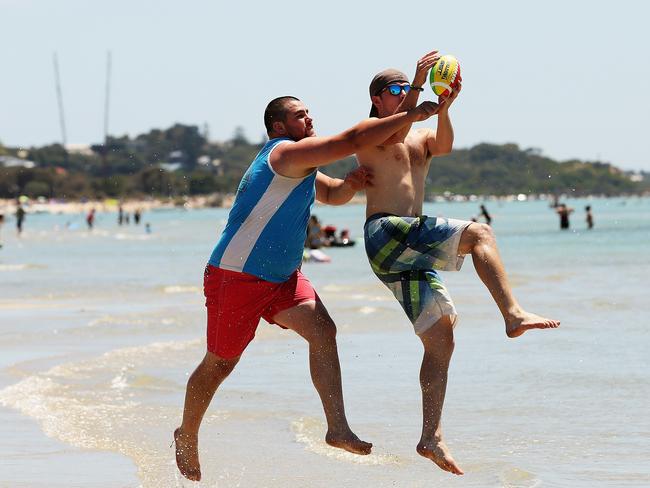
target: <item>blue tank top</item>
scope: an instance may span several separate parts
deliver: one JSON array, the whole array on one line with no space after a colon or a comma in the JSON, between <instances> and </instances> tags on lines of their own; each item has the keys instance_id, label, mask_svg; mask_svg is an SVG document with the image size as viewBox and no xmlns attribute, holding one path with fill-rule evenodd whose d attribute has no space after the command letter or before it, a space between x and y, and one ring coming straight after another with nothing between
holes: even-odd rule
<instances>
[{"instance_id":1,"label":"blue tank top","mask_svg":"<svg viewBox=\"0 0 650 488\"><path fill-rule=\"evenodd\" d=\"M316 171L302 178L291 178L277 174L272 168L269 162L270 155L274 148L283 143L294 143L289 138L276 138L267 142L248 168L239 185L234 202L229 214L227 223L209 260L209 264L223 269L251 274L270 282L285 282L301 264L307 224L315 196L315 187Z\"/></svg>"}]
</instances>

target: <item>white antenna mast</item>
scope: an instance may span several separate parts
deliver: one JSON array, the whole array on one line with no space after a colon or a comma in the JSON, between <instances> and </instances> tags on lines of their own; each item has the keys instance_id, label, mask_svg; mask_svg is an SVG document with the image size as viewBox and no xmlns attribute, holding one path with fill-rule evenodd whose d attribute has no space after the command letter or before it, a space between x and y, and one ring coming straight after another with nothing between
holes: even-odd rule
<instances>
[{"instance_id":1,"label":"white antenna mast","mask_svg":"<svg viewBox=\"0 0 650 488\"><path fill-rule=\"evenodd\" d=\"M67 142L67 138L63 105L62 92L61 88L58 61L58 57L55 51L53 55L53 60L55 75L55 83L58 102L59 112L59 117L62 140L62 143L65 148Z\"/></svg>"}]
</instances>

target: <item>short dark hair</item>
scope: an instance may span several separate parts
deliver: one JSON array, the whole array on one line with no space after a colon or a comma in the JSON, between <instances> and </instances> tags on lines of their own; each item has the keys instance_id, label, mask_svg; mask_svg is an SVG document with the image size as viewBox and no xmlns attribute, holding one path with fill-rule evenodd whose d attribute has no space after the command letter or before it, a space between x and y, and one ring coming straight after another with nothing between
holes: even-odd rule
<instances>
[{"instance_id":1,"label":"short dark hair","mask_svg":"<svg viewBox=\"0 0 650 488\"><path fill-rule=\"evenodd\" d=\"M278 121L284 121L286 118L286 107L290 101L300 101L299 99L293 96L281 96L270 101L265 110L264 115L264 122L267 132L270 133L273 131L273 122Z\"/></svg>"}]
</instances>

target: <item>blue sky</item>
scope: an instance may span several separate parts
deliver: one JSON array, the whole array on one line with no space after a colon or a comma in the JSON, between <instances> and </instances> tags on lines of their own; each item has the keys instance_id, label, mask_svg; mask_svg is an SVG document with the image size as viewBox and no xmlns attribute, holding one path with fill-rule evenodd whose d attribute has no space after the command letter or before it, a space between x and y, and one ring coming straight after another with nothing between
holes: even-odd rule
<instances>
[{"instance_id":1,"label":"blue sky","mask_svg":"<svg viewBox=\"0 0 650 488\"><path fill-rule=\"evenodd\" d=\"M355 2L351 0L254 2L248 1L182 1L0 0L0 53L3 65L0 80L0 141L11 146L39 145L60 140L52 61L53 51L58 52L69 143L94 143L102 140L106 51L113 55L112 96L109 133L133 135L177 122L209 126L211 140L226 140L240 125L251 140L261 140L264 129L261 115L268 100L283 94L295 94L310 107L319 135L338 132L367 116L370 104L367 89L374 72L396 66L412 76L417 59L432 48L458 56L461 63L465 88L452 110L457 147L467 147L480 142L511 143L538 148L553 159L603 160L627 169L650 169L646 140L650 124L650 35L645 24L650 16L650 7L639 1L490 2L392 1ZM433 97L428 88L421 99Z\"/></svg>"}]
</instances>

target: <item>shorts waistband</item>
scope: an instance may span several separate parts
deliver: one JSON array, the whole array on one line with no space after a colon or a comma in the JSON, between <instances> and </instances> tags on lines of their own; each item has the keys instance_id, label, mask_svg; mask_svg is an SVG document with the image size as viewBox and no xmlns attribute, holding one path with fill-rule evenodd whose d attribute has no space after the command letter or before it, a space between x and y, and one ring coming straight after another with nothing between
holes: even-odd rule
<instances>
[{"instance_id":1,"label":"shorts waistband","mask_svg":"<svg viewBox=\"0 0 650 488\"><path fill-rule=\"evenodd\" d=\"M397 216L396 214L380 212L381 213L376 213L369 216L366 220L364 224L364 226L368 224L371 221L376 219L381 218L392 216Z\"/></svg>"}]
</instances>

